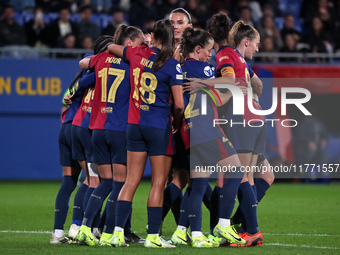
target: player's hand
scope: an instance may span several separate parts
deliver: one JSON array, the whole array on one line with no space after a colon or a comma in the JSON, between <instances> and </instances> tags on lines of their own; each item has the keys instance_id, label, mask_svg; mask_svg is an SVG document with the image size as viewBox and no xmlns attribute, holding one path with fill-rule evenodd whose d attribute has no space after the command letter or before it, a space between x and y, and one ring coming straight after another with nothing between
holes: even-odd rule
<instances>
[{"instance_id":1,"label":"player's hand","mask_svg":"<svg viewBox=\"0 0 340 255\"><path fill-rule=\"evenodd\" d=\"M69 94L65 96L64 99L65 104L70 105L72 104L71 96L73 95Z\"/></svg>"},{"instance_id":2,"label":"player's hand","mask_svg":"<svg viewBox=\"0 0 340 255\"><path fill-rule=\"evenodd\" d=\"M183 85L184 91L189 92L189 94L193 94L197 92L202 88L206 87L205 83L204 85L204 80L197 78L188 78L189 82L184 83Z\"/></svg>"},{"instance_id":3,"label":"player's hand","mask_svg":"<svg viewBox=\"0 0 340 255\"><path fill-rule=\"evenodd\" d=\"M247 95L247 90L248 92L247 87L239 85L235 85L242 91L243 95Z\"/></svg>"}]
</instances>

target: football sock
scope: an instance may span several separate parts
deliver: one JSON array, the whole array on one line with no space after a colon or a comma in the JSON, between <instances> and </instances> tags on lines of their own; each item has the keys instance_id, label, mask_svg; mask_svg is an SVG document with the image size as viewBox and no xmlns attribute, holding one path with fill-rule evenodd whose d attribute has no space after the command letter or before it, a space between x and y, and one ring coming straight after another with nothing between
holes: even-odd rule
<instances>
[{"instance_id":1,"label":"football sock","mask_svg":"<svg viewBox=\"0 0 340 255\"><path fill-rule=\"evenodd\" d=\"M115 231L117 231L116 229L117 227L121 228L121 231L123 231L126 223L130 214L130 213L132 206L132 202L128 201L120 200L118 200L116 205L115 220Z\"/></svg>"},{"instance_id":2,"label":"football sock","mask_svg":"<svg viewBox=\"0 0 340 255\"><path fill-rule=\"evenodd\" d=\"M112 189L112 179L106 179L102 178L100 184L92 193L85 211L85 213L82 224L87 226L91 228L95 217L98 212L100 212L100 210L104 201L111 191Z\"/></svg>"},{"instance_id":3,"label":"football sock","mask_svg":"<svg viewBox=\"0 0 340 255\"><path fill-rule=\"evenodd\" d=\"M187 187L187 188L184 194L181 205L180 210L180 215L178 223L178 226L183 226L187 228L188 228L189 225L188 214L187 208L188 204L189 197L191 193L191 187Z\"/></svg>"},{"instance_id":4,"label":"football sock","mask_svg":"<svg viewBox=\"0 0 340 255\"><path fill-rule=\"evenodd\" d=\"M264 179L259 178L255 178L254 181L256 187L257 193L257 202L259 203L262 199L266 193L270 186Z\"/></svg>"},{"instance_id":5,"label":"football sock","mask_svg":"<svg viewBox=\"0 0 340 255\"><path fill-rule=\"evenodd\" d=\"M212 193L213 191L211 186L208 182L208 185L204 194L203 201L203 202L208 210L210 210L210 199L212 195Z\"/></svg>"},{"instance_id":6,"label":"football sock","mask_svg":"<svg viewBox=\"0 0 340 255\"><path fill-rule=\"evenodd\" d=\"M221 190L220 199L219 218L228 219L230 219L232 214L235 203L236 197L242 178L238 178L242 171L240 171L241 167L237 167L236 170L237 168L235 175L234 173L230 174L228 178L225 181Z\"/></svg>"},{"instance_id":7,"label":"football sock","mask_svg":"<svg viewBox=\"0 0 340 255\"><path fill-rule=\"evenodd\" d=\"M180 208L183 197L183 195L182 190L178 195L171 208L171 210L173 214L176 224L178 224L179 219L180 215Z\"/></svg>"},{"instance_id":8,"label":"football sock","mask_svg":"<svg viewBox=\"0 0 340 255\"><path fill-rule=\"evenodd\" d=\"M124 234L130 234L131 232L131 226L132 210L133 209L131 206L131 209L129 213L129 216L126 222L124 229Z\"/></svg>"},{"instance_id":9,"label":"football sock","mask_svg":"<svg viewBox=\"0 0 340 255\"><path fill-rule=\"evenodd\" d=\"M84 197L83 204L84 212L86 209L87 205L92 193L95 189L96 188L90 187L89 186L86 192Z\"/></svg>"},{"instance_id":10,"label":"football sock","mask_svg":"<svg viewBox=\"0 0 340 255\"><path fill-rule=\"evenodd\" d=\"M55 228L54 233L57 238L60 238L64 236L64 230L62 229L56 229Z\"/></svg>"},{"instance_id":11,"label":"football sock","mask_svg":"<svg viewBox=\"0 0 340 255\"><path fill-rule=\"evenodd\" d=\"M242 199L242 194L239 188L238 193L238 195L237 195L239 203L238 207L235 213L232 217L232 220L233 224L239 224L244 222L242 222L243 216L242 211L240 206Z\"/></svg>"},{"instance_id":12,"label":"football sock","mask_svg":"<svg viewBox=\"0 0 340 255\"><path fill-rule=\"evenodd\" d=\"M116 204L119 193L125 182L119 182L113 181L112 190L110 196L109 196L107 201L105 210L106 212L106 216L103 232L107 233L112 234L114 229L115 223L115 216Z\"/></svg>"},{"instance_id":13,"label":"football sock","mask_svg":"<svg viewBox=\"0 0 340 255\"><path fill-rule=\"evenodd\" d=\"M190 181L192 181L191 189L191 193L189 197L188 204L190 205L187 210L188 210L189 226L190 224L191 230L192 231L201 231L202 217L202 203L204 194L206 190L206 188L209 182L209 178L194 178Z\"/></svg>"},{"instance_id":14,"label":"football sock","mask_svg":"<svg viewBox=\"0 0 340 255\"><path fill-rule=\"evenodd\" d=\"M77 176L63 176L63 178L62 183L57 195L55 203L55 212L54 225L54 229L63 229L66 219L69 207L69 200L72 193L76 187L77 183Z\"/></svg>"},{"instance_id":15,"label":"football sock","mask_svg":"<svg viewBox=\"0 0 340 255\"><path fill-rule=\"evenodd\" d=\"M240 184L240 191L242 194L242 198L240 206L245 219L246 225L245 231L250 234L254 234L258 232L259 232L257 220L257 205L255 195L253 190L249 182L245 182Z\"/></svg>"},{"instance_id":16,"label":"football sock","mask_svg":"<svg viewBox=\"0 0 340 255\"><path fill-rule=\"evenodd\" d=\"M217 186L214 187L216 188L214 188L211 196L209 205L210 211L210 234L213 234L213 230L214 228L218 223L219 217L219 198L220 196L221 188Z\"/></svg>"},{"instance_id":17,"label":"football sock","mask_svg":"<svg viewBox=\"0 0 340 255\"><path fill-rule=\"evenodd\" d=\"M204 234L200 231L192 231L191 235L192 233L192 237L196 238L201 236Z\"/></svg>"},{"instance_id":18,"label":"football sock","mask_svg":"<svg viewBox=\"0 0 340 255\"><path fill-rule=\"evenodd\" d=\"M72 223L78 225L76 226L80 226L83 218L84 212L83 205L84 197L86 193L88 187L87 185L83 183L79 188L76 193L74 200L73 208L73 212Z\"/></svg>"},{"instance_id":19,"label":"football sock","mask_svg":"<svg viewBox=\"0 0 340 255\"><path fill-rule=\"evenodd\" d=\"M102 212L100 216L100 222L99 227L102 231L103 229L105 224L106 216L106 207ZM114 211L113 213L115 213Z\"/></svg>"},{"instance_id":20,"label":"football sock","mask_svg":"<svg viewBox=\"0 0 340 255\"><path fill-rule=\"evenodd\" d=\"M257 197L257 189L255 184L250 186L252 187L255 197L255 198L258 204Z\"/></svg>"},{"instance_id":21,"label":"football sock","mask_svg":"<svg viewBox=\"0 0 340 255\"><path fill-rule=\"evenodd\" d=\"M173 205L173 204L181 192L181 191L175 184L171 183L165 188L164 193L164 198L163 207L162 220L164 220L164 219Z\"/></svg>"},{"instance_id":22,"label":"football sock","mask_svg":"<svg viewBox=\"0 0 340 255\"><path fill-rule=\"evenodd\" d=\"M148 234L159 234L160 227L162 220L162 213L163 207L147 207L148 219Z\"/></svg>"},{"instance_id":23,"label":"football sock","mask_svg":"<svg viewBox=\"0 0 340 255\"><path fill-rule=\"evenodd\" d=\"M95 216L93 220L92 226L93 230L95 228L99 229L97 228L100 228L101 224L101 215L102 207L100 207Z\"/></svg>"},{"instance_id":24,"label":"football sock","mask_svg":"<svg viewBox=\"0 0 340 255\"><path fill-rule=\"evenodd\" d=\"M230 219L228 219L220 218L218 224L222 227L226 227L230 226Z\"/></svg>"}]
</instances>

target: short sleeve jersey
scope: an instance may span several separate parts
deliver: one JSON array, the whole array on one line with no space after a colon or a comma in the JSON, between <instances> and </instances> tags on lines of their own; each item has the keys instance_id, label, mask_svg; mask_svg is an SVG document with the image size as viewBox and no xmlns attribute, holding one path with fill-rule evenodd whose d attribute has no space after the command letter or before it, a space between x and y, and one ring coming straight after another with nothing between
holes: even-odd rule
<instances>
[{"instance_id":1,"label":"short sleeve jersey","mask_svg":"<svg viewBox=\"0 0 340 255\"><path fill-rule=\"evenodd\" d=\"M190 146L192 146L200 144L220 138L224 136L222 129L218 125L214 126L213 120L218 118L217 108L211 97L203 91L193 94L189 95L188 92L184 92L183 97L184 97L185 109L184 115L189 128L190 140ZM214 78L214 72L209 64L205 62L194 60L196 59L187 59L182 66L183 74L184 79L191 78L196 78L207 79ZM205 95L207 104L206 110L206 114L202 114L201 108L203 103L202 99L202 95Z\"/></svg>"},{"instance_id":2,"label":"short sleeve jersey","mask_svg":"<svg viewBox=\"0 0 340 255\"><path fill-rule=\"evenodd\" d=\"M238 50L230 46L225 46L218 50L215 58L216 62L217 75L220 77L228 73L235 73L235 82L240 82L239 86L251 87L250 80L251 76L248 69L248 66L245 60ZM235 122L241 122L245 121L246 125L257 122L264 121L263 116L254 114L249 110L248 105L248 97L249 96L245 95L244 100L244 115L233 115L233 103L232 105L233 97L228 102L228 110L226 118ZM255 101L253 96L252 103L254 108L258 110L262 110L261 109L260 105ZM251 75L254 75L253 71Z\"/></svg>"},{"instance_id":3,"label":"short sleeve jersey","mask_svg":"<svg viewBox=\"0 0 340 255\"><path fill-rule=\"evenodd\" d=\"M95 93L94 93L91 112L90 129L100 129L120 131L126 131L128 113L130 89L130 69L129 64L122 59L106 52L104 52L94 56L90 61L89 67L94 68L96 77Z\"/></svg>"},{"instance_id":4,"label":"short sleeve jersey","mask_svg":"<svg viewBox=\"0 0 340 255\"><path fill-rule=\"evenodd\" d=\"M131 97L129 111L128 123L163 129L169 128L170 122L170 116L171 104L169 101L171 90L171 86L176 85L182 85L183 83L182 71L179 62L172 58L168 59L164 65L160 69L155 72L152 70L157 54L161 51L155 47L149 48L145 46L137 47L133 47L129 46L124 49L124 58L130 62L131 72Z\"/></svg>"}]
</instances>

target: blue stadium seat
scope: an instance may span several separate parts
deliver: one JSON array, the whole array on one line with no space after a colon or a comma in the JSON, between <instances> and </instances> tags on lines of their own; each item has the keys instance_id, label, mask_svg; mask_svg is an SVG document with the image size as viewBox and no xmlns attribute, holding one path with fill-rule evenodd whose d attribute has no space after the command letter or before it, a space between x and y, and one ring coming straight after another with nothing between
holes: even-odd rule
<instances>
[{"instance_id":1,"label":"blue stadium seat","mask_svg":"<svg viewBox=\"0 0 340 255\"><path fill-rule=\"evenodd\" d=\"M59 13L50 13L46 14L46 15L48 19L48 23L49 23L58 18L59 17Z\"/></svg>"},{"instance_id":2,"label":"blue stadium seat","mask_svg":"<svg viewBox=\"0 0 340 255\"><path fill-rule=\"evenodd\" d=\"M70 19L71 21L75 23L79 23L80 21L80 15L78 14L71 14Z\"/></svg>"},{"instance_id":3,"label":"blue stadium seat","mask_svg":"<svg viewBox=\"0 0 340 255\"><path fill-rule=\"evenodd\" d=\"M276 25L279 30L282 30L284 22L284 18L280 17L276 17L274 20L274 21Z\"/></svg>"},{"instance_id":4,"label":"blue stadium seat","mask_svg":"<svg viewBox=\"0 0 340 255\"><path fill-rule=\"evenodd\" d=\"M105 29L110 22L111 22L112 18L112 16L110 15L101 15L100 17L101 23L100 25L101 29Z\"/></svg>"},{"instance_id":5,"label":"blue stadium seat","mask_svg":"<svg viewBox=\"0 0 340 255\"><path fill-rule=\"evenodd\" d=\"M100 27L101 27L101 17L100 16L102 15L94 14L93 14L91 18L91 22L95 23L96 24Z\"/></svg>"},{"instance_id":6,"label":"blue stadium seat","mask_svg":"<svg viewBox=\"0 0 340 255\"><path fill-rule=\"evenodd\" d=\"M26 23L33 19L34 18L34 14L32 13L22 13L22 18L24 23Z\"/></svg>"},{"instance_id":7,"label":"blue stadium seat","mask_svg":"<svg viewBox=\"0 0 340 255\"><path fill-rule=\"evenodd\" d=\"M301 8L302 6L303 0L281 0L279 4L279 7L283 14L291 14L296 18L298 18L300 15Z\"/></svg>"},{"instance_id":8,"label":"blue stadium seat","mask_svg":"<svg viewBox=\"0 0 340 255\"><path fill-rule=\"evenodd\" d=\"M24 25L24 22L22 14L18 12L15 12L14 15L14 19L17 23L21 25L21 26Z\"/></svg>"}]
</instances>

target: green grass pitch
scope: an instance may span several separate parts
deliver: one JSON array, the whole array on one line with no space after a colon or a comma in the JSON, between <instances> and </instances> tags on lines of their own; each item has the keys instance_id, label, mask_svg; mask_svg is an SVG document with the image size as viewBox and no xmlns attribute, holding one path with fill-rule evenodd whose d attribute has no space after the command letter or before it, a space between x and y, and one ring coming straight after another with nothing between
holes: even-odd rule
<instances>
[{"instance_id":1,"label":"green grass pitch","mask_svg":"<svg viewBox=\"0 0 340 255\"><path fill-rule=\"evenodd\" d=\"M182 246L172 249L146 249L140 244L134 244L127 248L90 247L68 244L50 245L49 240L53 229L54 205L55 198L61 182L9 182L1 181L0 186L0 254L45 254L93 254L97 255L106 254L193 254L197 255L210 253L219 254L340 254L340 184L321 185L274 183L263 200L258 207L258 216L259 226L263 230L265 242L261 247L235 248L196 249ZM133 215L132 222L133 230L145 238L145 227L147 223L146 202L151 182L143 181L137 191L133 205ZM163 234L166 239L170 238L176 226L171 212L164 221ZM209 225L209 217L208 212L203 205L203 231L208 233ZM69 214L65 226L66 234L71 223L74 192L71 198Z\"/></svg>"}]
</instances>

